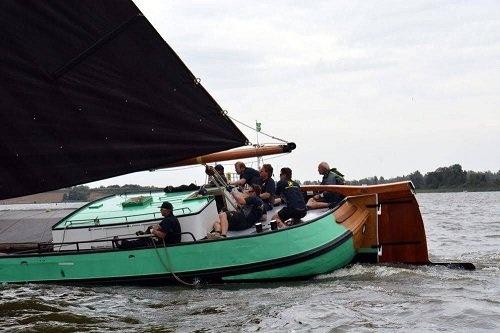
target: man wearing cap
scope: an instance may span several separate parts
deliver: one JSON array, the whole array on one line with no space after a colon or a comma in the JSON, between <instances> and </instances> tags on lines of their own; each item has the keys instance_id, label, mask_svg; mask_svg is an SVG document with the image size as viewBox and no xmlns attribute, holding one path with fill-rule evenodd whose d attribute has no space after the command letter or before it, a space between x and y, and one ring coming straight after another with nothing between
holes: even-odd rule
<instances>
[{"instance_id":1,"label":"man wearing cap","mask_svg":"<svg viewBox=\"0 0 500 333\"><path fill-rule=\"evenodd\" d=\"M151 232L154 235L164 240L166 244L175 244L181 242L181 229L180 224L177 218L173 214L173 207L171 203L167 201L164 201L160 208L161 215L165 218L157 225L152 227Z\"/></svg>"}]
</instances>

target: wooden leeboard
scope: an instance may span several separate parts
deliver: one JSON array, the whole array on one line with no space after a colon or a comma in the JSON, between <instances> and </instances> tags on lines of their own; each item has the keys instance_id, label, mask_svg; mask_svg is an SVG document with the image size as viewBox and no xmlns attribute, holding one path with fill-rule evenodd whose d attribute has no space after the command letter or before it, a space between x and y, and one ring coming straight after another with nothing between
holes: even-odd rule
<instances>
[{"instance_id":1,"label":"wooden leeboard","mask_svg":"<svg viewBox=\"0 0 500 333\"><path fill-rule=\"evenodd\" d=\"M378 261L383 262L425 264L429 262L425 230L417 201L413 194L409 195L406 193L387 193L378 197L381 204L381 214L379 218L379 243L382 248L382 254Z\"/></svg>"}]
</instances>

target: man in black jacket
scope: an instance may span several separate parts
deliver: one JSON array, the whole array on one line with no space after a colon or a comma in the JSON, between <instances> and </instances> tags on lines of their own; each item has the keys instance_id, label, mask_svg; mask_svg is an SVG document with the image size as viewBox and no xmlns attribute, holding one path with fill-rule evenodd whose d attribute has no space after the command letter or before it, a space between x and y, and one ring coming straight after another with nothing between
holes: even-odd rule
<instances>
[{"instance_id":1,"label":"man in black jacket","mask_svg":"<svg viewBox=\"0 0 500 333\"><path fill-rule=\"evenodd\" d=\"M259 171L249 167L247 167L243 162L239 161L235 163L235 169L236 173L240 176L239 180L231 182L231 185L239 186L243 187L245 184L252 185L257 185L261 186L262 182Z\"/></svg>"},{"instance_id":2,"label":"man in black jacket","mask_svg":"<svg viewBox=\"0 0 500 333\"><path fill-rule=\"evenodd\" d=\"M152 227L151 232L154 235L164 240L166 244L175 244L181 242L181 229L180 224L177 218L173 214L173 205L169 202L165 201L161 206L160 211L164 219L157 225Z\"/></svg>"},{"instance_id":3,"label":"man in black jacket","mask_svg":"<svg viewBox=\"0 0 500 333\"><path fill-rule=\"evenodd\" d=\"M139 231L135 235L140 236L147 234L151 234L161 239L161 245L166 244L175 244L181 242L181 229L179 221L173 214L173 205L169 202L163 202L160 208L160 212L164 218L158 225L150 226L145 232ZM123 249L128 249L153 246L155 242L151 237L141 237L137 239L130 240L126 239L120 241L116 235L113 241L118 248Z\"/></svg>"},{"instance_id":4,"label":"man in black jacket","mask_svg":"<svg viewBox=\"0 0 500 333\"><path fill-rule=\"evenodd\" d=\"M283 228L287 226L284 222L290 219L297 221L304 217L307 213L306 206L303 195L298 184L292 180L292 170L289 168L282 168L280 174L280 180L277 185L276 194L282 197L282 201L287 204L273 217L277 222L279 228Z\"/></svg>"}]
</instances>

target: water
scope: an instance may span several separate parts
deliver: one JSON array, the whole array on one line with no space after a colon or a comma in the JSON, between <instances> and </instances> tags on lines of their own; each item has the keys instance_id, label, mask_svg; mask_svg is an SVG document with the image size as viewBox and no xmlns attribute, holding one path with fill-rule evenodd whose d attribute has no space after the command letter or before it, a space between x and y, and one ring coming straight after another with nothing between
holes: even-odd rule
<instances>
[{"instance_id":1,"label":"water","mask_svg":"<svg viewBox=\"0 0 500 333\"><path fill-rule=\"evenodd\" d=\"M476 263L477 270L472 272L447 269L443 267L431 267L356 265L304 282L283 282L279 283L218 285L193 289L178 286L158 287L76 287L41 285L14 285L0 286L0 328L8 332L97 332L116 331L123 332L252 331L275 332L302 331L329 332L333 331L378 332L412 331L416 332L441 331L465 332L500 331L500 192L482 193L418 194L418 199L426 227L430 256L433 261L463 261Z\"/></svg>"},{"instance_id":2,"label":"water","mask_svg":"<svg viewBox=\"0 0 500 333\"><path fill-rule=\"evenodd\" d=\"M17 211L40 210L52 210L73 209L77 209L88 203L86 202L63 202L61 203L50 203L28 204L0 204L0 211L6 211L13 210Z\"/></svg>"}]
</instances>

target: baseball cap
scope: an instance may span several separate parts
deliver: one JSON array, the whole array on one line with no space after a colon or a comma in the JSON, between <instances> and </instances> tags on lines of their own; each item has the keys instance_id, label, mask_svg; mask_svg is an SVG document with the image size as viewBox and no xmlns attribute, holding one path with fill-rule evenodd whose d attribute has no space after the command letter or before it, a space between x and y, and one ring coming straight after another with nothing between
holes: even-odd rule
<instances>
[{"instance_id":1,"label":"baseball cap","mask_svg":"<svg viewBox=\"0 0 500 333\"><path fill-rule=\"evenodd\" d=\"M160 208L165 209L173 210L173 206L170 202L166 201L164 202L163 202Z\"/></svg>"}]
</instances>

